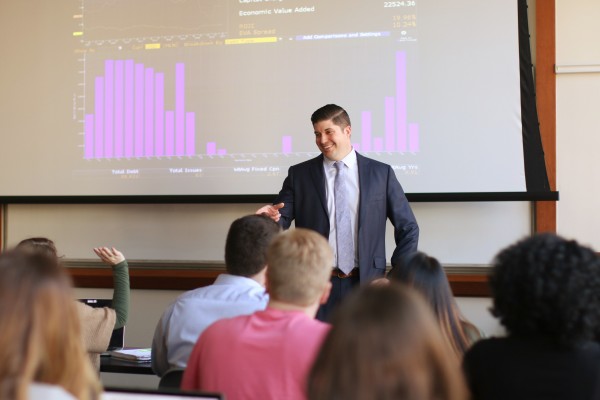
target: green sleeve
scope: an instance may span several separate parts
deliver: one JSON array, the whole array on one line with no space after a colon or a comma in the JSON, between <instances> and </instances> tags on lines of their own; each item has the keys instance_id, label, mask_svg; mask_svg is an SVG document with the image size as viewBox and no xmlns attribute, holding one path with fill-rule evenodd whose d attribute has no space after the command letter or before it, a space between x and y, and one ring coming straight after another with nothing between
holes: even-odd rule
<instances>
[{"instance_id":1,"label":"green sleeve","mask_svg":"<svg viewBox=\"0 0 600 400\"><path fill-rule=\"evenodd\" d=\"M130 299L130 287L128 265L126 259L124 261L112 267L114 289L112 303L112 307L116 313L116 320L114 329L118 329L126 325L128 318Z\"/></svg>"}]
</instances>

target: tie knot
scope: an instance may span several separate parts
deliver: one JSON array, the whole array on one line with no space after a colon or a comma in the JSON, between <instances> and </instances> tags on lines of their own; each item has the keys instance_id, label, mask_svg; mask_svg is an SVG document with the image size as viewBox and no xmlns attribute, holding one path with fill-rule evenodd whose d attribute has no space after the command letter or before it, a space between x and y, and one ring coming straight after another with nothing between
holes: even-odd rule
<instances>
[{"instance_id":1,"label":"tie knot","mask_svg":"<svg viewBox=\"0 0 600 400\"><path fill-rule=\"evenodd\" d=\"M344 164L343 161L336 161L334 164L335 167L338 172L342 171L343 169Z\"/></svg>"}]
</instances>

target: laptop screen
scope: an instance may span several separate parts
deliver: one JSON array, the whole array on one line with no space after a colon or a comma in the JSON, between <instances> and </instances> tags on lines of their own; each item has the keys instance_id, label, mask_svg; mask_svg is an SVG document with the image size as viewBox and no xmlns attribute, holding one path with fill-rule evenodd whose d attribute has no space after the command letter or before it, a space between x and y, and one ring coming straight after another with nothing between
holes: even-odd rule
<instances>
[{"instance_id":1,"label":"laptop screen","mask_svg":"<svg viewBox=\"0 0 600 400\"><path fill-rule=\"evenodd\" d=\"M143 399L160 400L190 400L194 398L208 400L224 400L224 395L217 393L191 392L184 392L176 391L170 392L142 389L106 388L101 396L101 400L139 400Z\"/></svg>"},{"instance_id":2,"label":"laptop screen","mask_svg":"<svg viewBox=\"0 0 600 400\"><path fill-rule=\"evenodd\" d=\"M125 327L113 330L109 344L108 349L106 350L111 350L122 349L124 346ZM83 303L95 308L110 307L112 306L112 299L78 299Z\"/></svg>"}]
</instances>

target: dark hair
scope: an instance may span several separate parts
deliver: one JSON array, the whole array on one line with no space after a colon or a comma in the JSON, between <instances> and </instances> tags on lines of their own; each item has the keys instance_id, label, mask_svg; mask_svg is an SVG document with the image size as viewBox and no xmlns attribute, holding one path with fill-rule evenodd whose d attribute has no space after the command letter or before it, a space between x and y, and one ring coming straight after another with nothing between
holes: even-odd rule
<instances>
[{"instance_id":1,"label":"dark hair","mask_svg":"<svg viewBox=\"0 0 600 400\"><path fill-rule=\"evenodd\" d=\"M461 357L474 341L480 338L479 330L462 316L451 291L447 276L438 260L422 252L416 252L409 256L389 272L388 278L393 281L398 281L413 287L424 297L431 307L447 342L457 355Z\"/></svg>"},{"instance_id":2,"label":"dark hair","mask_svg":"<svg viewBox=\"0 0 600 400\"><path fill-rule=\"evenodd\" d=\"M429 309L413 290L403 285L370 285L362 287L346 298L334 315L333 325L324 342L309 375L308 384L308 400L329 400L333 399L356 400L378 399L441 400L465 400L466 391L459 363L441 339L439 331Z\"/></svg>"},{"instance_id":3,"label":"dark hair","mask_svg":"<svg viewBox=\"0 0 600 400\"><path fill-rule=\"evenodd\" d=\"M225 248L225 262L228 273L239 276L250 277L260 272L266 265L266 252L269 245L273 239L281 230L280 226L268 217L261 215L248 215L234 221L231 225L227 236Z\"/></svg>"},{"instance_id":4,"label":"dark hair","mask_svg":"<svg viewBox=\"0 0 600 400\"><path fill-rule=\"evenodd\" d=\"M351 126L350 118L347 112L341 107L337 105L333 104L328 104L314 111L311 117L311 121L313 125L317 123L322 121L331 120L336 125L342 128L342 129L348 126Z\"/></svg>"},{"instance_id":5,"label":"dark hair","mask_svg":"<svg viewBox=\"0 0 600 400\"><path fill-rule=\"evenodd\" d=\"M490 282L493 299L492 312L507 329L511 335L536 338L545 337L559 344L567 346L594 339L597 334L600 323L600 260L593 250L578 243L552 234L540 234L520 241L501 251L494 259Z\"/></svg>"},{"instance_id":6,"label":"dark hair","mask_svg":"<svg viewBox=\"0 0 600 400\"><path fill-rule=\"evenodd\" d=\"M31 238L25 239L18 243L15 249L29 253L42 254L53 257L59 258L57 250L55 245L53 241L47 238L43 237L33 237Z\"/></svg>"}]
</instances>

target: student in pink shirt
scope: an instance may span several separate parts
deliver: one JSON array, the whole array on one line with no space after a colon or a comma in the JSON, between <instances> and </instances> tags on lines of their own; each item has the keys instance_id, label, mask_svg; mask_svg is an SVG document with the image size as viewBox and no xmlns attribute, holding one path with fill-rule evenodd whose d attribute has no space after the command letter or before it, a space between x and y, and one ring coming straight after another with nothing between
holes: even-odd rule
<instances>
[{"instance_id":1,"label":"student in pink shirt","mask_svg":"<svg viewBox=\"0 0 600 400\"><path fill-rule=\"evenodd\" d=\"M331 287L330 278L333 261L333 255L326 239L317 233L304 229L294 229L279 235L273 242L267 252L266 286L270 296L266 310L249 315L220 320L207 328L199 338L191 354L182 382L182 389L223 392L228 400L245 399L305 399L307 375L322 342L329 329L329 325L314 319L319 306L327 300Z\"/></svg>"}]
</instances>

